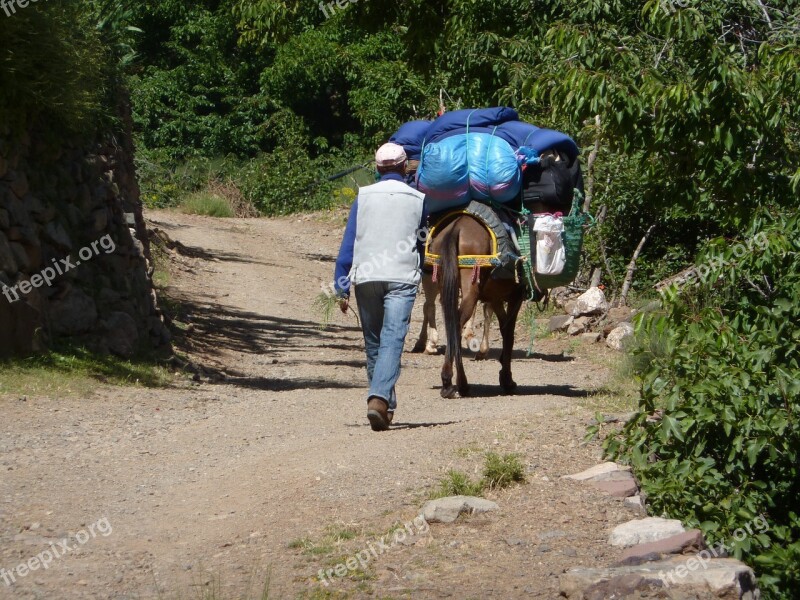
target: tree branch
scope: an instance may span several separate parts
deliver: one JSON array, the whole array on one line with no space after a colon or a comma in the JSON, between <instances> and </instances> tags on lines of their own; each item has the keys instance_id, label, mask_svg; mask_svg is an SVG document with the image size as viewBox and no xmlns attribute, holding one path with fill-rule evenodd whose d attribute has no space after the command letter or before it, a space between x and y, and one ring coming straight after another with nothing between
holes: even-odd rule
<instances>
[{"instance_id":1,"label":"tree branch","mask_svg":"<svg viewBox=\"0 0 800 600\"><path fill-rule=\"evenodd\" d=\"M598 155L600 147L600 139L601 133L600 129L601 125L601 119L600 115L595 115L595 125L597 129L594 146L587 160L587 168L586 193L583 208L584 212L588 212L590 206L594 195L594 164Z\"/></svg>"},{"instance_id":2,"label":"tree branch","mask_svg":"<svg viewBox=\"0 0 800 600\"><path fill-rule=\"evenodd\" d=\"M656 226L656 224L652 224L649 228L639 243L628 266L619 301L618 306L625 306L627 303L627 297L631 287L636 269L636 263L649 237Z\"/></svg>"}]
</instances>

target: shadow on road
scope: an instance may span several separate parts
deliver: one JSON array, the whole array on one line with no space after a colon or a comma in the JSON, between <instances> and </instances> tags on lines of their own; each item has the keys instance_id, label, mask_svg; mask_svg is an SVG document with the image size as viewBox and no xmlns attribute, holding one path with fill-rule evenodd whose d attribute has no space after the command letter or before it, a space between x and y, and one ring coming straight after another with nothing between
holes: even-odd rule
<instances>
[{"instance_id":1,"label":"shadow on road","mask_svg":"<svg viewBox=\"0 0 800 600\"><path fill-rule=\"evenodd\" d=\"M605 393L609 391L604 388L592 389L586 389L576 388L570 385L519 385L513 393L504 392L499 385L475 384L469 383L470 392L469 396L461 399L466 400L470 400L501 397L544 396L556 396L570 398L586 398ZM432 389L441 389L437 387Z\"/></svg>"}]
</instances>

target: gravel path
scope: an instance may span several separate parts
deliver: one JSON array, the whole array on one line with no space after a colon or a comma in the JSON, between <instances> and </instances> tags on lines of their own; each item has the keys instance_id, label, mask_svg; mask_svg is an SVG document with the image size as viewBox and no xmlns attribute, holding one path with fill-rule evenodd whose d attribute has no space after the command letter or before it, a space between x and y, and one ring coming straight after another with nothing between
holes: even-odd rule
<instances>
[{"instance_id":1,"label":"gravel path","mask_svg":"<svg viewBox=\"0 0 800 600\"><path fill-rule=\"evenodd\" d=\"M228 379L215 383L178 382L168 389L99 387L90 397L0 397L0 566L7 572L45 551L65 554L6 586L0 570L0 598L117 598L253 598L269 578L270 598L557 598L559 574L571 566L609 564L618 552L605 544L609 528L633 517L618 501L560 477L597 463L598 446L582 444L592 394L602 389L608 373L589 353L606 353L600 345L579 349L573 359L563 357L570 340L551 339L538 342L535 356L526 359L527 335L519 334L513 371L520 388L515 396L503 396L497 384L498 362L467 363L474 398L442 400L438 392L441 357L405 354L399 392L400 404L392 432L372 433L365 417L362 341L354 319L338 316L330 328L322 332L311 303L330 276L343 227L343 214L284 219L222 220L151 211L151 222L193 251L177 258L170 292L191 316L191 329L184 349L195 362L225 371ZM430 491L450 468L479 474L485 450L519 453L528 468L527 483L486 496L500 504L500 511L414 532L401 541L392 526L411 522ZM316 579L318 572L374 547L366 564L325 586ZM413 334L421 321L421 300L414 309Z\"/></svg>"}]
</instances>

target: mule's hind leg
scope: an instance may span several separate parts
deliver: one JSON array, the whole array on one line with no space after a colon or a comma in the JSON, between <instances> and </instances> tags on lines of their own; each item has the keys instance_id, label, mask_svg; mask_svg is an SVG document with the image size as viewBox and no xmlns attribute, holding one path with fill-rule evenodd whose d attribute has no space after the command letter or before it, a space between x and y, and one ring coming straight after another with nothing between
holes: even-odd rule
<instances>
[{"instance_id":1,"label":"mule's hind leg","mask_svg":"<svg viewBox=\"0 0 800 600\"><path fill-rule=\"evenodd\" d=\"M471 270L462 269L460 273L461 297L461 302L459 310L460 320L460 327L459 331L462 331L467 322L471 320L474 314L478 301L478 293L479 289L477 284L473 283L473 275ZM457 381L456 380L458 391L460 396L465 397L469 394L469 386L463 364L463 360L460 352L456 359Z\"/></svg>"},{"instance_id":2,"label":"mule's hind leg","mask_svg":"<svg viewBox=\"0 0 800 600\"><path fill-rule=\"evenodd\" d=\"M498 313L503 343L502 353L500 358L501 368L499 375L499 382L503 390L507 393L511 393L516 389L517 385L513 380L511 369L516 323L519 312L525 297L525 293L524 289L520 288L513 293L508 302L508 309ZM500 301L500 308L503 309L502 304ZM499 308L493 303L495 309Z\"/></svg>"},{"instance_id":3,"label":"mule's hind leg","mask_svg":"<svg viewBox=\"0 0 800 600\"><path fill-rule=\"evenodd\" d=\"M487 360L489 349L489 343L490 329L494 311L490 303L484 303L483 308L484 316L483 329L483 333L479 351L478 352L475 357L475 361Z\"/></svg>"},{"instance_id":4,"label":"mule's hind leg","mask_svg":"<svg viewBox=\"0 0 800 600\"><path fill-rule=\"evenodd\" d=\"M439 293L438 284L434 283L431 274L423 274L422 279L422 284L425 300L423 306L423 324L417 341L412 350L413 353L438 354L438 333L436 330L436 299Z\"/></svg>"}]
</instances>

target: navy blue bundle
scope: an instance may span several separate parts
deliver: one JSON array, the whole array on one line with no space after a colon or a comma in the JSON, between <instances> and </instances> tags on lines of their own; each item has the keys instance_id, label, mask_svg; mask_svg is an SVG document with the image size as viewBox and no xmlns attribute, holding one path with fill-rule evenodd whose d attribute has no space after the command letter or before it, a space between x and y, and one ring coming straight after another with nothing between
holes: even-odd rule
<instances>
[{"instance_id":1,"label":"navy blue bundle","mask_svg":"<svg viewBox=\"0 0 800 600\"><path fill-rule=\"evenodd\" d=\"M404 146L409 158L421 160L417 175L419 189L427 195L430 213L466 205L471 199L488 200L502 203L509 202L518 197L522 181L521 165L536 163L540 154L551 149L561 152L572 160L578 156L579 150L575 142L566 134L553 130L539 128L519 120L518 112L508 106L482 109L466 109L446 113L434 121L414 121L404 124L389 140Z\"/></svg>"}]
</instances>

